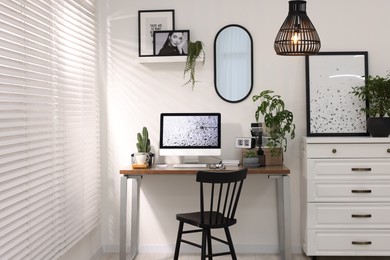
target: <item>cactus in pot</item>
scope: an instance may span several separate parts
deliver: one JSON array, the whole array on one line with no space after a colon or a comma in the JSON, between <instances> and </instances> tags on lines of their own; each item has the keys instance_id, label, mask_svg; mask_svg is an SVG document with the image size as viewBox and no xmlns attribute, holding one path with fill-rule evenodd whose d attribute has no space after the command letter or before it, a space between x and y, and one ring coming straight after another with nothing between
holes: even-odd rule
<instances>
[{"instance_id":1,"label":"cactus in pot","mask_svg":"<svg viewBox=\"0 0 390 260\"><path fill-rule=\"evenodd\" d=\"M149 137L148 131L146 127L143 127L142 132L137 133L137 141L136 145L138 152L138 154L132 154L132 158L136 157L135 160L138 164L142 164L138 161L140 157L141 158L145 158L145 157L139 156L139 154L146 154L146 164L147 162L148 167L149 167L153 164L154 160L154 154L149 151L151 151L151 147ZM145 160L145 159L140 159L142 160L140 161Z\"/></svg>"},{"instance_id":2,"label":"cactus in pot","mask_svg":"<svg viewBox=\"0 0 390 260\"><path fill-rule=\"evenodd\" d=\"M136 145L139 153L149 153L151 149L149 137L148 139L148 131L146 127L143 127L142 132L143 133L137 133L137 141L138 141Z\"/></svg>"}]
</instances>

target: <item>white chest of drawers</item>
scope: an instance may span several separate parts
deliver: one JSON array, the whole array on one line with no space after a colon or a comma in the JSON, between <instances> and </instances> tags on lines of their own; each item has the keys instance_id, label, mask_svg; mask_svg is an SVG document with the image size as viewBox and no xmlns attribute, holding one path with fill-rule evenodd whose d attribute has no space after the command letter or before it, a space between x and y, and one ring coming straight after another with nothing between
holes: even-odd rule
<instances>
[{"instance_id":1,"label":"white chest of drawers","mask_svg":"<svg viewBox=\"0 0 390 260\"><path fill-rule=\"evenodd\" d=\"M301 177L302 237L302 243L303 249L307 255L312 256L331 255L335 256L348 255L390 256L390 138L352 137L303 137L301 145L301 165L302 173Z\"/></svg>"}]
</instances>

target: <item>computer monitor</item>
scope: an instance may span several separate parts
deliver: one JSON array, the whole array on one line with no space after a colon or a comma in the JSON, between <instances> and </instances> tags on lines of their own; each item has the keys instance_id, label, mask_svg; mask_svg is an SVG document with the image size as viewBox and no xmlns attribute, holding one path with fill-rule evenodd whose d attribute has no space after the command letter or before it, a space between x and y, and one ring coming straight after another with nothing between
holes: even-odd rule
<instances>
[{"instance_id":1,"label":"computer monitor","mask_svg":"<svg viewBox=\"0 0 390 260\"><path fill-rule=\"evenodd\" d=\"M221 155L221 113L162 113L160 119L160 133L159 154L162 156L217 156Z\"/></svg>"}]
</instances>

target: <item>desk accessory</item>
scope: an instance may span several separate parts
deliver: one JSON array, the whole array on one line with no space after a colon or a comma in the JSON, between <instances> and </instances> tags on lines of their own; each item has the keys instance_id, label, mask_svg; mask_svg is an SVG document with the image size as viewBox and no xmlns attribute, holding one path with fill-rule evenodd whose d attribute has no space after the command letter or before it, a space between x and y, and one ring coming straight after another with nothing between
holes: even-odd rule
<instances>
[{"instance_id":1,"label":"desk accessory","mask_svg":"<svg viewBox=\"0 0 390 260\"><path fill-rule=\"evenodd\" d=\"M224 164L220 163L221 164L211 164L209 165L209 169L218 169L222 170L227 168L226 167Z\"/></svg>"}]
</instances>

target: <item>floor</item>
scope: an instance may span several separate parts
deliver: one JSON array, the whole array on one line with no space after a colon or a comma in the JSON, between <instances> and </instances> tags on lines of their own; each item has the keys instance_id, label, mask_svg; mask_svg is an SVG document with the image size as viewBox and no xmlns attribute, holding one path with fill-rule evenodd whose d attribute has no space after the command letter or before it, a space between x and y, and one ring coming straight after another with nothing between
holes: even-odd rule
<instances>
[{"instance_id":1,"label":"floor","mask_svg":"<svg viewBox=\"0 0 390 260\"><path fill-rule=\"evenodd\" d=\"M280 260L279 256L275 254L244 254L242 255L237 255L238 260ZM173 260L173 254L138 254L135 260ZM199 260L201 255L192 254L183 254L179 256L179 260ZM119 260L119 254L106 254L99 260ZM310 258L300 255L294 255L292 260L309 260ZM219 260L231 260L231 256L223 256L219 257L215 257L212 259ZM322 260L321 258L316 260Z\"/></svg>"},{"instance_id":2,"label":"floor","mask_svg":"<svg viewBox=\"0 0 390 260\"><path fill-rule=\"evenodd\" d=\"M237 255L238 260L280 260L279 255L275 254L243 254L241 255ZM390 256L380 257L373 257L369 256L357 257L352 256L344 257L333 257L330 256L326 257L317 257L317 260L390 260ZM165 255L167 254L139 254L134 260L172 260L173 256L171 254ZM179 257L180 260L199 260L200 256L192 254L192 255L184 254ZM104 254L100 260L119 260L119 254L115 254ZM293 255L292 260L310 260L310 258L302 255ZM212 258L218 260L229 260L232 258L228 256L227 257L218 257Z\"/></svg>"}]
</instances>

